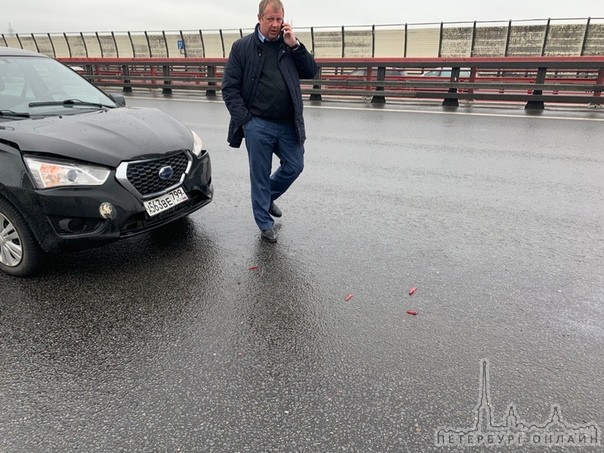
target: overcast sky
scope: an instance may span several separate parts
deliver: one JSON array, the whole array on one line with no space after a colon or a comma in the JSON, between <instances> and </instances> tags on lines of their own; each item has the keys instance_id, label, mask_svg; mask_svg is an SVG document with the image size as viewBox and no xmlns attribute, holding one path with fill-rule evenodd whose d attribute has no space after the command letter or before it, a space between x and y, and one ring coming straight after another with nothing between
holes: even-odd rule
<instances>
[{"instance_id":1,"label":"overcast sky","mask_svg":"<svg viewBox=\"0 0 604 453\"><path fill-rule=\"evenodd\" d=\"M91 31L116 31L205 30L249 28L256 24L258 0L0 0L0 33L8 33L9 25L16 33L43 33ZM604 0L415 0L411 1L393 0L372 1L368 0L284 0L286 16L298 27L369 25L487 21L559 18L604 18Z\"/></svg>"}]
</instances>

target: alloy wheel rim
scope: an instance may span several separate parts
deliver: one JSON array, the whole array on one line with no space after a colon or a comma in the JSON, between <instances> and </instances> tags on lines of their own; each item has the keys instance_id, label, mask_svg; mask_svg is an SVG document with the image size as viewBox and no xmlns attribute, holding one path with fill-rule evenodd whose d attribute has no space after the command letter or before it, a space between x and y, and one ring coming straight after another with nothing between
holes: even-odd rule
<instances>
[{"instance_id":1,"label":"alloy wheel rim","mask_svg":"<svg viewBox=\"0 0 604 453\"><path fill-rule=\"evenodd\" d=\"M21 238L13 225L5 216L0 213L0 263L10 267L15 267L21 262L23 254Z\"/></svg>"}]
</instances>

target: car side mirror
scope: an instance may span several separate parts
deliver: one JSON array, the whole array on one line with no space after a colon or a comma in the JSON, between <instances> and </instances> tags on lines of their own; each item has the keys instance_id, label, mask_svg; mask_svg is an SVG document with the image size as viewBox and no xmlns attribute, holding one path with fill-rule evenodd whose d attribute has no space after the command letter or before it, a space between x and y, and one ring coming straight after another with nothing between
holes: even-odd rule
<instances>
[{"instance_id":1,"label":"car side mirror","mask_svg":"<svg viewBox=\"0 0 604 453\"><path fill-rule=\"evenodd\" d=\"M126 101L124 96L120 94L106 93L117 105L119 107L125 107L126 105Z\"/></svg>"}]
</instances>

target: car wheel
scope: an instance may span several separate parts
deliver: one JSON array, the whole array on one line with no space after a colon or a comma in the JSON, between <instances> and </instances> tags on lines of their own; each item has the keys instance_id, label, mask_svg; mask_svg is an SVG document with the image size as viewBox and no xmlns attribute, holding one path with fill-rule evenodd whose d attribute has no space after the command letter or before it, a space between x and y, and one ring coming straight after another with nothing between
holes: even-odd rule
<instances>
[{"instance_id":1,"label":"car wheel","mask_svg":"<svg viewBox=\"0 0 604 453\"><path fill-rule=\"evenodd\" d=\"M40 266L43 256L43 252L40 247L31 230L27 225L23 218L13 206L5 200L0 197L0 269L6 273L15 276L25 276L33 274Z\"/></svg>"}]
</instances>

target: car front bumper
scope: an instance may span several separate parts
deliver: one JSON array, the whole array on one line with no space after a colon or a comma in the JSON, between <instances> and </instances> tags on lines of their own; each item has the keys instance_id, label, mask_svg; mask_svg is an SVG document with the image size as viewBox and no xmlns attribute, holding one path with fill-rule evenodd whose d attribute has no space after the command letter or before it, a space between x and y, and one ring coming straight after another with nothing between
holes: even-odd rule
<instances>
[{"instance_id":1,"label":"car front bumper","mask_svg":"<svg viewBox=\"0 0 604 453\"><path fill-rule=\"evenodd\" d=\"M27 217L35 217L28 221L43 250L50 253L94 247L123 238L131 237L160 227L190 214L211 202L213 197L213 188L211 174L211 161L208 153L204 152L200 157L193 157L191 167L180 185L187 195L189 200L151 217L147 212L143 204L144 198L119 183L114 173L103 186L95 187L62 188L35 191L34 195L29 197ZM112 218L103 218L100 211L100 205L108 202L113 208Z\"/></svg>"}]
</instances>

